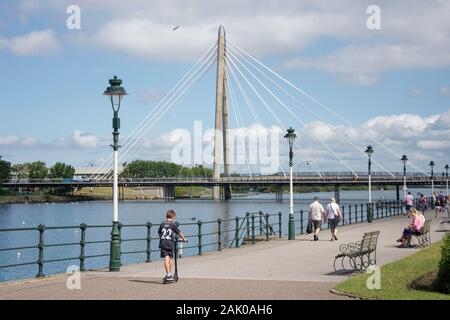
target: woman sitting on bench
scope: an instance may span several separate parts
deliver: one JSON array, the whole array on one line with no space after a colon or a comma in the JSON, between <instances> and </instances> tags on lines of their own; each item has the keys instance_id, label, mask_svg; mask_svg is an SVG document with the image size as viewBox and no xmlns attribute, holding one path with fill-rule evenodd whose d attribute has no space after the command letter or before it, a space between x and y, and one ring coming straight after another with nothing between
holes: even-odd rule
<instances>
[{"instance_id":1,"label":"woman sitting on bench","mask_svg":"<svg viewBox=\"0 0 450 320\"><path fill-rule=\"evenodd\" d=\"M411 208L409 212L410 217L412 218L411 221L406 228L404 228L401 238L400 238L396 241L401 243L400 247L404 246L405 243L409 236L409 235L414 234L420 233L420 231L423 226L425 221L425 217L418 211L414 208Z\"/></svg>"}]
</instances>

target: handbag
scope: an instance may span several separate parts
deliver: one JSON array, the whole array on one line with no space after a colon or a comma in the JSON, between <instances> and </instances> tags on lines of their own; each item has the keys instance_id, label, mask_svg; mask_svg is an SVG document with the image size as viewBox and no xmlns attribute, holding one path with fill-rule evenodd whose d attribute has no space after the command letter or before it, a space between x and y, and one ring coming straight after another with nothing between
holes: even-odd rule
<instances>
[{"instance_id":1,"label":"handbag","mask_svg":"<svg viewBox=\"0 0 450 320\"><path fill-rule=\"evenodd\" d=\"M307 224L306 231L307 234L309 234L313 232L313 227L312 222L310 219Z\"/></svg>"},{"instance_id":2,"label":"handbag","mask_svg":"<svg viewBox=\"0 0 450 320\"><path fill-rule=\"evenodd\" d=\"M333 208L331 204L330 207L333 212L334 216L334 218L337 223L340 222L341 217L335 213Z\"/></svg>"}]
</instances>

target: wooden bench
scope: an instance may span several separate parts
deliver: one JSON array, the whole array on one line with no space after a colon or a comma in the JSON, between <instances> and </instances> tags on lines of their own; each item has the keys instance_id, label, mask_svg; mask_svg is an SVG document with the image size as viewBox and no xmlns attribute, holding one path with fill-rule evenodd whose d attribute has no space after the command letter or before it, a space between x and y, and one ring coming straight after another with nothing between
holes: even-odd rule
<instances>
[{"instance_id":1,"label":"wooden bench","mask_svg":"<svg viewBox=\"0 0 450 320\"><path fill-rule=\"evenodd\" d=\"M430 219L426 220L423 226L419 232L412 233L406 238L405 245L409 247L425 247L430 245L431 243L430 233L431 225L432 220Z\"/></svg>"},{"instance_id":2,"label":"wooden bench","mask_svg":"<svg viewBox=\"0 0 450 320\"><path fill-rule=\"evenodd\" d=\"M343 271L360 271L364 270L371 265L376 265L376 252L377 242L380 232L381 231L374 231L372 232L364 233L362 240L355 243L342 244L339 248L340 252L339 254L335 256L333 266L335 271L337 271L336 267L336 263L340 261Z\"/></svg>"}]
</instances>

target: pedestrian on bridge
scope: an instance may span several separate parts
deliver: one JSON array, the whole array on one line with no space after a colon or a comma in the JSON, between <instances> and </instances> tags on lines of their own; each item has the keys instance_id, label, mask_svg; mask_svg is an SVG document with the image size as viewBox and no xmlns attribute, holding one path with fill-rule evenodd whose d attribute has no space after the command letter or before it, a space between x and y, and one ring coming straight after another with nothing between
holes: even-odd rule
<instances>
[{"instance_id":1,"label":"pedestrian on bridge","mask_svg":"<svg viewBox=\"0 0 450 320\"><path fill-rule=\"evenodd\" d=\"M327 205L326 210L325 217L327 218L326 223L328 219L328 224L329 224L331 235L331 239L330 241L338 240L336 236L337 230L337 226L339 222L342 218L341 210L334 197L331 197L331 202Z\"/></svg>"},{"instance_id":2,"label":"pedestrian on bridge","mask_svg":"<svg viewBox=\"0 0 450 320\"><path fill-rule=\"evenodd\" d=\"M323 207L319 202L319 198L315 196L314 201L314 202L310 204L309 209L309 220L312 222L314 230L314 241L319 241L318 234L320 231L321 226L322 222L322 219L325 219L325 214L324 216L325 211Z\"/></svg>"}]
</instances>

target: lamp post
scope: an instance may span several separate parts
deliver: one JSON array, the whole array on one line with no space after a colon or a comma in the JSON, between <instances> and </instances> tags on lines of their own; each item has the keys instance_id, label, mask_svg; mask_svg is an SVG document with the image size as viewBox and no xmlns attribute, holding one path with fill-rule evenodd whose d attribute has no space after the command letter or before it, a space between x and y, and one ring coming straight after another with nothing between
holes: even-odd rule
<instances>
[{"instance_id":1,"label":"lamp post","mask_svg":"<svg viewBox=\"0 0 450 320\"><path fill-rule=\"evenodd\" d=\"M114 78L109 80L110 86L105 90L103 94L109 97L111 104L114 116L112 120L113 130L113 145L111 145L114 153L113 176L113 216L110 249L110 256L109 271L120 271L121 261L121 242L119 221L118 214L118 151L120 147L118 143L119 139L120 117L119 119L118 114L123 96L127 94L125 90L121 85L122 81L115 76Z\"/></svg>"},{"instance_id":2,"label":"lamp post","mask_svg":"<svg viewBox=\"0 0 450 320\"><path fill-rule=\"evenodd\" d=\"M448 177L449 165L447 165L449 164L445 165L444 170L445 168L446 182L446 192L447 196L449 195L448 184Z\"/></svg>"},{"instance_id":3,"label":"lamp post","mask_svg":"<svg viewBox=\"0 0 450 320\"><path fill-rule=\"evenodd\" d=\"M290 171L290 210L289 214L288 233L288 240L295 240L295 228L294 221L293 198L293 152L292 150L293 144L296 138L295 130L291 127L287 130L286 136L285 134L284 138L288 139L289 147L290 148L289 155L290 163L289 161Z\"/></svg>"},{"instance_id":4,"label":"lamp post","mask_svg":"<svg viewBox=\"0 0 450 320\"><path fill-rule=\"evenodd\" d=\"M365 153L367 154L368 158L368 178L369 198L369 204L367 212L367 219L368 223L371 223L372 221L372 210L371 205L372 201L371 182L371 158L374 152L374 151L371 145L368 145L366 150Z\"/></svg>"},{"instance_id":5,"label":"lamp post","mask_svg":"<svg viewBox=\"0 0 450 320\"><path fill-rule=\"evenodd\" d=\"M430 161L429 165L431 169L431 177L432 195L433 197L434 191L434 173L433 169L435 165L434 161Z\"/></svg>"},{"instance_id":6,"label":"lamp post","mask_svg":"<svg viewBox=\"0 0 450 320\"><path fill-rule=\"evenodd\" d=\"M402 198L406 199L406 193L407 189L406 182L406 164L408 160L407 156L404 154L401 159L401 160L403 163L403 191L404 197Z\"/></svg>"}]
</instances>

